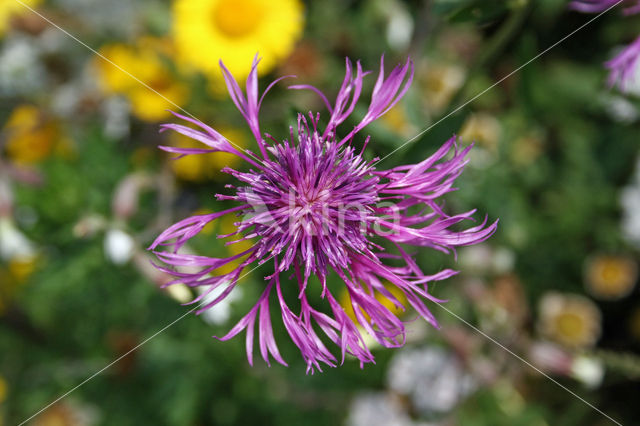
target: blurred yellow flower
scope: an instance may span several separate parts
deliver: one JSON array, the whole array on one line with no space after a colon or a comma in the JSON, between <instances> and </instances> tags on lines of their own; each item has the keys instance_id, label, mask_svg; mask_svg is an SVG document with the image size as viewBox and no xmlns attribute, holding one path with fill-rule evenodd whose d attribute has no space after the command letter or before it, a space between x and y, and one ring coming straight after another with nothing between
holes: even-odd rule
<instances>
[{"instance_id":1,"label":"blurred yellow flower","mask_svg":"<svg viewBox=\"0 0 640 426\"><path fill-rule=\"evenodd\" d=\"M57 123L36 107L32 105L24 105L15 107L4 126L2 132L6 140L6 154L15 164L34 164L48 157L55 149L69 143L61 134Z\"/></svg>"},{"instance_id":2,"label":"blurred yellow flower","mask_svg":"<svg viewBox=\"0 0 640 426\"><path fill-rule=\"evenodd\" d=\"M0 37L4 36L10 26L12 18L27 13L32 13L27 7L14 0L2 0L0 3ZM33 8L42 3L42 0L21 0L21 2L30 7Z\"/></svg>"},{"instance_id":3,"label":"blurred yellow flower","mask_svg":"<svg viewBox=\"0 0 640 426\"><path fill-rule=\"evenodd\" d=\"M554 292L549 292L541 298L539 305L538 329L544 336L572 349L580 349L593 346L599 338L601 331L601 315L597 306L590 300L583 296L575 294L562 294Z\"/></svg>"},{"instance_id":4,"label":"blurred yellow flower","mask_svg":"<svg viewBox=\"0 0 640 426\"><path fill-rule=\"evenodd\" d=\"M0 317L19 292L22 285L33 272L35 270L37 257L35 255L30 257L23 256L18 258L11 259L5 267L0 266Z\"/></svg>"},{"instance_id":5,"label":"blurred yellow flower","mask_svg":"<svg viewBox=\"0 0 640 426\"><path fill-rule=\"evenodd\" d=\"M419 77L419 83L422 89L427 108L433 113L437 114L443 110L449 103L455 94L465 81L466 74L463 68L459 66L440 63L427 65L424 72Z\"/></svg>"},{"instance_id":6,"label":"blurred yellow flower","mask_svg":"<svg viewBox=\"0 0 640 426\"><path fill-rule=\"evenodd\" d=\"M351 298L346 288L341 292L340 303L345 312L354 323L358 325L358 322L351 302ZM405 311L392 303L389 299L378 292L375 293L375 298L395 316L401 316ZM407 300L404 294L397 286L384 282L383 285L403 306L407 306ZM371 318L364 312L362 312L363 316L368 320Z\"/></svg>"},{"instance_id":7,"label":"blurred yellow flower","mask_svg":"<svg viewBox=\"0 0 640 426\"><path fill-rule=\"evenodd\" d=\"M19 282L23 282L35 271L37 264L37 258L36 254L31 256L24 256L15 258L10 260L8 264L8 270L11 276L12 276Z\"/></svg>"},{"instance_id":8,"label":"blurred yellow flower","mask_svg":"<svg viewBox=\"0 0 640 426\"><path fill-rule=\"evenodd\" d=\"M142 37L132 46L121 44L112 44L103 46L100 50L100 54L119 66L118 67L99 57L95 57L95 63L103 90L108 93L125 95L129 100L134 115L143 120L153 122L161 120L170 116L168 109L177 109L176 105L181 106L187 101L189 94L187 86L176 78L167 63L172 54L172 47L168 40L146 37ZM148 87L135 80L137 79L145 83Z\"/></svg>"},{"instance_id":9,"label":"blurred yellow flower","mask_svg":"<svg viewBox=\"0 0 640 426\"><path fill-rule=\"evenodd\" d=\"M502 131L500 124L496 118L486 113L477 113L470 116L463 125L459 135L462 141L468 143L478 143L490 150L495 151Z\"/></svg>"},{"instance_id":10,"label":"blurred yellow flower","mask_svg":"<svg viewBox=\"0 0 640 426\"><path fill-rule=\"evenodd\" d=\"M412 124L403 105L399 104L388 111L380 120L392 131L406 137L413 136L417 129Z\"/></svg>"},{"instance_id":11,"label":"blurred yellow flower","mask_svg":"<svg viewBox=\"0 0 640 426\"><path fill-rule=\"evenodd\" d=\"M221 58L229 70L238 80L249 74L252 58L258 53L262 59L258 72L262 74L268 72L282 59L286 57L292 52L295 42L302 34L304 23L304 11L302 3L297 0L175 0L173 10L173 32L179 59L186 65L202 71L219 82L222 76L219 70L218 62Z\"/></svg>"},{"instance_id":12,"label":"blurred yellow flower","mask_svg":"<svg viewBox=\"0 0 640 426\"><path fill-rule=\"evenodd\" d=\"M519 137L510 144L510 156L513 162L518 166L528 166L537 160L543 152L544 148L544 141L542 137L534 132L530 134Z\"/></svg>"},{"instance_id":13,"label":"blurred yellow flower","mask_svg":"<svg viewBox=\"0 0 640 426\"><path fill-rule=\"evenodd\" d=\"M233 224L239 220L236 216L227 215L219 219L219 222L217 232L220 235L227 235L236 231L237 227ZM253 246L254 242L253 240L246 240L224 246L230 257L241 253L247 250ZM216 274L224 274L232 271L239 266L239 264L247 257L242 257L233 261L232 261L216 270ZM237 240L239 236L234 236L222 239L220 239L222 245L228 242ZM242 274L245 274L249 271L246 271ZM244 279L239 280L241 283Z\"/></svg>"},{"instance_id":14,"label":"blurred yellow flower","mask_svg":"<svg viewBox=\"0 0 640 426\"><path fill-rule=\"evenodd\" d=\"M188 155L179 159L171 160L171 166L173 171L177 177L185 181L200 182L210 179L222 181L227 179L229 175L220 171L225 165L232 168L241 161L237 156L229 153L220 152L212 153ZM172 132L169 136L170 144L177 147L188 148L201 148L201 144L183 135L176 132ZM245 136L242 131L235 129L223 129L220 133L232 142L234 146L244 148L246 144Z\"/></svg>"},{"instance_id":15,"label":"blurred yellow flower","mask_svg":"<svg viewBox=\"0 0 640 426\"><path fill-rule=\"evenodd\" d=\"M6 381L1 375L0 377L0 404L3 403L6 399L8 392L8 386Z\"/></svg>"},{"instance_id":16,"label":"blurred yellow flower","mask_svg":"<svg viewBox=\"0 0 640 426\"><path fill-rule=\"evenodd\" d=\"M627 296L633 289L636 283L638 275L637 263L629 257L608 255L601 255L590 258L586 261L584 271L587 290L597 298L608 300L615 300Z\"/></svg>"}]
</instances>

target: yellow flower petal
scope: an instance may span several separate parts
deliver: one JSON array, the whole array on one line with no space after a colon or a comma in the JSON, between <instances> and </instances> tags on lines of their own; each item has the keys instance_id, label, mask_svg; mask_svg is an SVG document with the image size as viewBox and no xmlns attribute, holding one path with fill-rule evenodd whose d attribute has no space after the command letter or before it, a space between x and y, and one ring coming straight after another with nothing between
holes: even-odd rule
<instances>
[{"instance_id":1,"label":"yellow flower petal","mask_svg":"<svg viewBox=\"0 0 640 426\"><path fill-rule=\"evenodd\" d=\"M218 62L221 58L237 79L243 79L249 72L252 58L258 53L262 57L261 66L257 69L261 74L270 71L277 62L290 54L296 41L301 35L304 23L303 6L299 0L176 0L173 6L173 32L180 59L185 65L204 72L214 79L221 79Z\"/></svg>"},{"instance_id":2,"label":"yellow flower petal","mask_svg":"<svg viewBox=\"0 0 640 426\"><path fill-rule=\"evenodd\" d=\"M18 164L31 164L39 162L50 155L59 136L59 132L56 123L49 118L36 107L31 105L22 105L15 108L11 114L3 129L3 133L6 138L6 150L8 157Z\"/></svg>"},{"instance_id":3,"label":"yellow flower petal","mask_svg":"<svg viewBox=\"0 0 640 426\"><path fill-rule=\"evenodd\" d=\"M12 18L27 13L32 13L27 7L14 0L2 0L0 3L0 37L4 36L9 28ZM40 4L43 0L21 0L25 5L34 8Z\"/></svg>"},{"instance_id":4,"label":"yellow flower petal","mask_svg":"<svg viewBox=\"0 0 640 426\"><path fill-rule=\"evenodd\" d=\"M0 376L0 403L4 402L8 393L8 385L6 381L3 377Z\"/></svg>"},{"instance_id":5,"label":"yellow flower petal","mask_svg":"<svg viewBox=\"0 0 640 426\"><path fill-rule=\"evenodd\" d=\"M172 47L167 40L145 37L140 39L132 46L121 44L114 44L103 46L99 52L110 61L97 57L95 63L103 90L107 93L123 94L129 98L134 115L143 120L155 122L170 117L169 109L176 110L188 100L189 92L187 86L178 80L172 73L166 61L172 54Z\"/></svg>"}]
</instances>

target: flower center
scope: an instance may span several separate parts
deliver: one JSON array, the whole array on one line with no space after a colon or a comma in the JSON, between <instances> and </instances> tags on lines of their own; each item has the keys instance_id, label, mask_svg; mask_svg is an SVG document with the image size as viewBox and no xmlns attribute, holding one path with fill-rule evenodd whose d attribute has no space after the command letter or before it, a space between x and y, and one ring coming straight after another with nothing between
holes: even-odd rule
<instances>
[{"instance_id":1,"label":"flower center","mask_svg":"<svg viewBox=\"0 0 640 426\"><path fill-rule=\"evenodd\" d=\"M215 7L213 11L213 18L216 28L225 35L232 38L239 38L245 36L250 33L259 25L263 15L263 8L260 2L256 0L245 0L241 1L235 0L220 0Z\"/></svg>"},{"instance_id":2,"label":"flower center","mask_svg":"<svg viewBox=\"0 0 640 426\"><path fill-rule=\"evenodd\" d=\"M574 313L565 312L557 317L557 326L560 333L565 337L573 340L581 338L585 331L585 325L583 319L578 315Z\"/></svg>"}]
</instances>

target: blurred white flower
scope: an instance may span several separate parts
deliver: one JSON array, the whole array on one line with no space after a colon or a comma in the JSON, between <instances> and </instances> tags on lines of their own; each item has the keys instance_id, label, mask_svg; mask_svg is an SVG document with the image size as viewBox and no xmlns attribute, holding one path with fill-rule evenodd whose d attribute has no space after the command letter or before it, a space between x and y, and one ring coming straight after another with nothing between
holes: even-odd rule
<instances>
[{"instance_id":1,"label":"blurred white flower","mask_svg":"<svg viewBox=\"0 0 640 426\"><path fill-rule=\"evenodd\" d=\"M621 224L623 237L636 246L640 248L640 157L636 163L636 168L631 181L621 192L620 201L622 208L622 222Z\"/></svg>"},{"instance_id":2,"label":"blurred white flower","mask_svg":"<svg viewBox=\"0 0 640 426\"><path fill-rule=\"evenodd\" d=\"M132 236L121 230L116 228L112 228L106 231L104 242L104 252L107 259L117 265L122 265L128 262L135 253L135 242Z\"/></svg>"},{"instance_id":3,"label":"blurred white flower","mask_svg":"<svg viewBox=\"0 0 640 426\"><path fill-rule=\"evenodd\" d=\"M500 274L504 274L512 271L515 263L515 255L513 251L506 247L498 247L494 249L484 243L480 245L464 247L459 250L459 261L464 269L474 274L492 272Z\"/></svg>"},{"instance_id":4,"label":"blurred white flower","mask_svg":"<svg viewBox=\"0 0 640 426\"><path fill-rule=\"evenodd\" d=\"M571 377L580 382L591 389L597 388L602 382L605 372L604 366L601 361L593 357L585 355L575 355L557 345L547 342L534 342L530 347L528 356L531 362L538 368L546 372L554 374L560 374Z\"/></svg>"},{"instance_id":5,"label":"blurred white flower","mask_svg":"<svg viewBox=\"0 0 640 426\"><path fill-rule=\"evenodd\" d=\"M231 310L231 304L236 300L242 297L242 288L237 287L228 296L217 304L214 308L206 310L201 314L206 323L217 325L221 325L227 322L230 316ZM215 300L227 288L224 286L219 286L206 295L199 303L203 306ZM197 290L200 295L209 291L208 288L198 287Z\"/></svg>"},{"instance_id":6,"label":"blurred white flower","mask_svg":"<svg viewBox=\"0 0 640 426\"><path fill-rule=\"evenodd\" d=\"M130 131L130 119L131 107L129 102L124 97L118 96L113 96L106 98L102 105L102 114L104 118L104 126L103 131L105 136L118 140L127 137Z\"/></svg>"},{"instance_id":7,"label":"blurred white flower","mask_svg":"<svg viewBox=\"0 0 640 426\"><path fill-rule=\"evenodd\" d=\"M13 259L28 259L35 256L35 250L33 244L16 227L11 218L7 217L0 217L0 258L7 261Z\"/></svg>"},{"instance_id":8,"label":"blurred white flower","mask_svg":"<svg viewBox=\"0 0 640 426\"><path fill-rule=\"evenodd\" d=\"M622 123L629 124L637 120L640 115L639 111L633 103L621 96L608 96L603 100L606 111L615 120Z\"/></svg>"},{"instance_id":9,"label":"blurred white flower","mask_svg":"<svg viewBox=\"0 0 640 426\"><path fill-rule=\"evenodd\" d=\"M46 79L46 72L43 65L39 59L40 51L29 38L23 37L14 37L6 40L0 54L0 95L8 96L23 95L37 92L43 89Z\"/></svg>"},{"instance_id":10,"label":"blurred white flower","mask_svg":"<svg viewBox=\"0 0 640 426\"><path fill-rule=\"evenodd\" d=\"M595 358L582 355L575 357L570 369L570 373L573 378L581 382L591 389L597 388L602 382L605 371L602 362Z\"/></svg>"},{"instance_id":11,"label":"blurred white flower","mask_svg":"<svg viewBox=\"0 0 640 426\"><path fill-rule=\"evenodd\" d=\"M410 349L399 352L391 361L387 376L387 380L390 388L395 391L410 398L415 409L424 414L448 412L453 408L468 394L476 387L475 383L472 377L464 371L454 354L437 347L428 347L419 349Z\"/></svg>"},{"instance_id":12,"label":"blurred white flower","mask_svg":"<svg viewBox=\"0 0 640 426\"><path fill-rule=\"evenodd\" d=\"M83 22L87 27L91 29L92 34L101 33L110 35L133 36L138 28L140 16L144 14L154 4L145 1L113 0L108 1L100 0L56 0L58 7Z\"/></svg>"},{"instance_id":13,"label":"blurred white flower","mask_svg":"<svg viewBox=\"0 0 640 426\"><path fill-rule=\"evenodd\" d=\"M410 42L413 34L414 26L413 20L411 15L404 4L401 2L385 2L389 5L388 10L388 21L386 31L387 42L391 48L398 51L402 51L408 48Z\"/></svg>"},{"instance_id":14,"label":"blurred white flower","mask_svg":"<svg viewBox=\"0 0 640 426\"><path fill-rule=\"evenodd\" d=\"M178 283L166 287L165 289L169 296L180 303L185 304L192 300L193 296L188 286L182 283Z\"/></svg>"},{"instance_id":15,"label":"blurred white flower","mask_svg":"<svg viewBox=\"0 0 640 426\"><path fill-rule=\"evenodd\" d=\"M624 92L628 95L634 95L640 97L640 66L634 66L634 77L630 78L625 81L625 88Z\"/></svg>"},{"instance_id":16,"label":"blurred white flower","mask_svg":"<svg viewBox=\"0 0 640 426\"><path fill-rule=\"evenodd\" d=\"M346 423L349 426L411 426L413 423L405 409L395 397L384 393L367 393L355 397L351 404L348 417Z\"/></svg>"}]
</instances>

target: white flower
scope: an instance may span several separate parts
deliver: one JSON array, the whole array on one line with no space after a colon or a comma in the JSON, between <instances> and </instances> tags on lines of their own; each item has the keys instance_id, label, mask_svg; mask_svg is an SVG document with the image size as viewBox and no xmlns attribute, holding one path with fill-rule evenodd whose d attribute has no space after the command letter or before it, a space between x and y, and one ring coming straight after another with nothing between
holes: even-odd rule
<instances>
[{"instance_id":1,"label":"white flower","mask_svg":"<svg viewBox=\"0 0 640 426\"><path fill-rule=\"evenodd\" d=\"M391 48L398 51L402 51L408 48L413 33L414 27L413 19L403 2L385 2L388 6L388 21L386 31L387 42Z\"/></svg>"},{"instance_id":2,"label":"white flower","mask_svg":"<svg viewBox=\"0 0 640 426\"><path fill-rule=\"evenodd\" d=\"M368 393L357 396L352 402L346 424L350 426L411 426L412 422L407 413L401 405L398 400L389 395L382 393Z\"/></svg>"},{"instance_id":3,"label":"white flower","mask_svg":"<svg viewBox=\"0 0 640 426\"><path fill-rule=\"evenodd\" d=\"M410 398L414 406L420 413L446 412L454 408L461 399L475 388L475 383L469 374L464 371L454 355L440 348L432 347L427 348L403 350L392 359L388 372L387 379L391 389Z\"/></svg>"},{"instance_id":4,"label":"white flower","mask_svg":"<svg viewBox=\"0 0 640 426\"><path fill-rule=\"evenodd\" d=\"M37 92L44 87L46 76L45 70L39 58L40 52L35 46L34 42L24 37L16 37L6 40L4 47L0 52L0 95L23 95Z\"/></svg>"},{"instance_id":5,"label":"white flower","mask_svg":"<svg viewBox=\"0 0 640 426\"><path fill-rule=\"evenodd\" d=\"M633 103L621 96L609 96L603 99L605 109L612 118L617 121L622 123L629 124L637 120L640 115L639 111Z\"/></svg>"},{"instance_id":6,"label":"white flower","mask_svg":"<svg viewBox=\"0 0 640 426\"><path fill-rule=\"evenodd\" d=\"M221 301L212 309L208 309L201 314L206 323L216 325L220 325L226 323L230 316L231 303L238 299L242 296L242 288L236 287L226 298ZM203 306L216 299L226 288L221 285L213 290L202 299L200 303ZM207 292L209 289L202 287L198 287L197 290L200 294Z\"/></svg>"},{"instance_id":7,"label":"white flower","mask_svg":"<svg viewBox=\"0 0 640 426\"><path fill-rule=\"evenodd\" d=\"M132 236L121 230L114 228L112 228L106 231L104 242L104 252L107 259L117 265L122 265L128 262L134 254L136 245Z\"/></svg>"},{"instance_id":8,"label":"white flower","mask_svg":"<svg viewBox=\"0 0 640 426\"><path fill-rule=\"evenodd\" d=\"M592 357L581 355L574 359L570 369L571 376L584 384L591 389L597 388L602 382L604 375L604 368L601 361L600 361Z\"/></svg>"},{"instance_id":9,"label":"white flower","mask_svg":"<svg viewBox=\"0 0 640 426\"><path fill-rule=\"evenodd\" d=\"M630 242L640 248L640 159L638 159L634 175L629 185L622 190L620 200L623 212L621 225L623 236Z\"/></svg>"},{"instance_id":10,"label":"white flower","mask_svg":"<svg viewBox=\"0 0 640 426\"><path fill-rule=\"evenodd\" d=\"M12 220L7 217L0 217L0 258L7 261L11 259L22 258L32 258L35 254L35 250L32 243L16 228Z\"/></svg>"}]
</instances>

